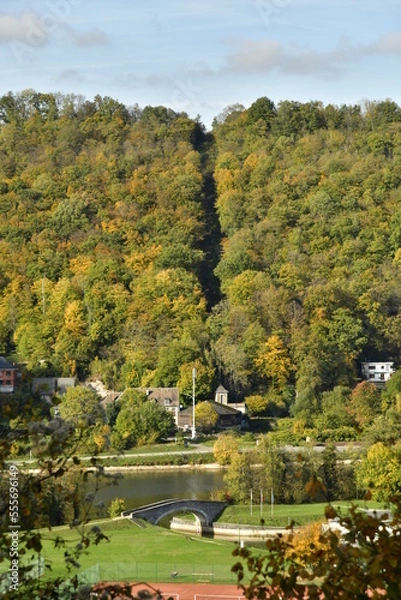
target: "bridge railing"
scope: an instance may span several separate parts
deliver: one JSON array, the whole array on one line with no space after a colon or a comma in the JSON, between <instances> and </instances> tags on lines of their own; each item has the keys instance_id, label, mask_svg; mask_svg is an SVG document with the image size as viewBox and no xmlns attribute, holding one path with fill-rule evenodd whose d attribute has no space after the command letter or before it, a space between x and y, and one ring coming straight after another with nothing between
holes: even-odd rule
<instances>
[{"instance_id":1,"label":"bridge railing","mask_svg":"<svg viewBox=\"0 0 401 600\"><path fill-rule=\"evenodd\" d=\"M151 509L159 507L170 504L170 503L179 502L182 500L180 499L175 498L173 499L167 499L159 501L156 502L131 509L124 510L121 514L121 516L129 516L134 512L138 510L144 510Z\"/></svg>"}]
</instances>

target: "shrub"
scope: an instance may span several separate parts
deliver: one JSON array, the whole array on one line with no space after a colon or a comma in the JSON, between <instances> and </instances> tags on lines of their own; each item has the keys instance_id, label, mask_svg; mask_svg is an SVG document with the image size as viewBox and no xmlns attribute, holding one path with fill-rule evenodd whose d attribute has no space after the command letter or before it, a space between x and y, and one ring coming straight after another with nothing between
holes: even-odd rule
<instances>
[{"instance_id":1,"label":"shrub","mask_svg":"<svg viewBox=\"0 0 401 600\"><path fill-rule=\"evenodd\" d=\"M110 503L108 509L108 513L111 518L119 517L121 514L126 508L125 500L122 498L115 497Z\"/></svg>"}]
</instances>

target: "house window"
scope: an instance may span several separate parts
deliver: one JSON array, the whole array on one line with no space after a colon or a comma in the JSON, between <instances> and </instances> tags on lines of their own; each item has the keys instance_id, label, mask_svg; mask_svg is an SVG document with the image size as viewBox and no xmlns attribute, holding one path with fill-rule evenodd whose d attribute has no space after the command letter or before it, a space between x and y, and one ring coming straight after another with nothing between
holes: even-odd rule
<instances>
[{"instance_id":1,"label":"house window","mask_svg":"<svg viewBox=\"0 0 401 600\"><path fill-rule=\"evenodd\" d=\"M374 373L370 373L369 376L370 379L374 379L375 378L375 374Z\"/></svg>"},{"instance_id":2,"label":"house window","mask_svg":"<svg viewBox=\"0 0 401 600\"><path fill-rule=\"evenodd\" d=\"M164 404L165 406L169 406L172 402L171 399L165 399Z\"/></svg>"},{"instance_id":3,"label":"house window","mask_svg":"<svg viewBox=\"0 0 401 600\"><path fill-rule=\"evenodd\" d=\"M7 371L5 372L6 376L10 377L11 375L11 371Z\"/></svg>"}]
</instances>

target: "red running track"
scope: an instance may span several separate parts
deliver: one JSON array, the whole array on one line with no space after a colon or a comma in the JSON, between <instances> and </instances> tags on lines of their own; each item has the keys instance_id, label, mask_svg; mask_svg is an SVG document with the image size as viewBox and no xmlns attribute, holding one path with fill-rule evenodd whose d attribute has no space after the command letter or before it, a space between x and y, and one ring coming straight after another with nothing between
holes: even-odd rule
<instances>
[{"instance_id":1,"label":"red running track","mask_svg":"<svg viewBox=\"0 0 401 600\"><path fill-rule=\"evenodd\" d=\"M132 585L133 595L144 589L149 592L154 592L154 598L160 600L166 600L171 597L175 600L245 600L242 590L235 585L206 583L183 583L174 582L170 583L140 583ZM101 591L106 589L110 586L115 586L117 585L126 586L126 583L119 584L115 582L99 583L92 587L93 591L99 592L99 599L101 596ZM125 596L121 595L114 598L124 600ZM161 596L156 596L156 591L160 592Z\"/></svg>"}]
</instances>

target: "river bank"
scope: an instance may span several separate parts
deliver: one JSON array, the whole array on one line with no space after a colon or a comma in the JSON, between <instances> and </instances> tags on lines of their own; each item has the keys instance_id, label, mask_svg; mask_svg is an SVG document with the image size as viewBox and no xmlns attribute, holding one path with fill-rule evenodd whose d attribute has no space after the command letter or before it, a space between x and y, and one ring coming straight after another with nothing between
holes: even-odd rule
<instances>
[{"instance_id":1,"label":"river bank","mask_svg":"<svg viewBox=\"0 0 401 600\"><path fill-rule=\"evenodd\" d=\"M222 466L217 463L193 464L186 463L188 464L177 465L173 464L169 465L137 465L115 466L104 466L104 472L119 472L152 471L157 472L169 470L172 471L181 470L179 471L186 470L219 471L219 470L223 471L226 467Z\"/></svg>"}]
</instances>

